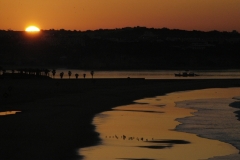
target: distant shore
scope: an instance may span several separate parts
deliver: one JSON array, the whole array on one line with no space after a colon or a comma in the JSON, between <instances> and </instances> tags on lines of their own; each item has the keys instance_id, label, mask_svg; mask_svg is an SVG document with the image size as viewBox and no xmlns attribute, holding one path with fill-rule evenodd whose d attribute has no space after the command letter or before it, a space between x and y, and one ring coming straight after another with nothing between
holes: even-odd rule
<instances>
[{"instance_id":1,"label":"distant shore","mask_svg":"<svg viewBox=\"0 0 240 160\"><path fill-rule=\"evenodd\" d=\"M240 49L239 45L240 39L240 35L237 31L230 32L210 31L206 32L193 30L191 31L176 29L138 27L129 27L114 29L105 29L82 31L70 31L62 29L58 30L43 30L37 34L29 36L25 31L0 31L0 37L2 37L2 43L0 43L1 53L1 62L0 66L4 69L11 69L14 65L15 69L24 67L31 68L35 66L43 67L66 68L80 68L86 70L141 70L145 69L150 70L161 70L172 69L182 70L189 69L193 70L214 69L240 69L238 58Z\"/></svg>"},{"instance_id":2,"label":"distant shore","mask_svg":"<svg viewBox=\"0 0 240 160\"><path fill-rule=\"evenodd\" d=\"M98 133L94 132L94 126L90 124L95 114L112 108L121 105L133 103L134 100L161 95L172 92L198 89L211 88L240 87L240 79L215 79L199 80L193 79L183 80L155 80L133 79L42 79L21 79L17 80L11 79L0 79L0 95L2 96L0 104L0 111L9 111L14 110L22 112L15 115L4 116L0 116L0 124L1 130L0 135L1 139L0 148L0 154L3 159L74 159L82 157L76 155L77 149L83 147L95 144L99 142Z\"/></svg>"}]
</instances>

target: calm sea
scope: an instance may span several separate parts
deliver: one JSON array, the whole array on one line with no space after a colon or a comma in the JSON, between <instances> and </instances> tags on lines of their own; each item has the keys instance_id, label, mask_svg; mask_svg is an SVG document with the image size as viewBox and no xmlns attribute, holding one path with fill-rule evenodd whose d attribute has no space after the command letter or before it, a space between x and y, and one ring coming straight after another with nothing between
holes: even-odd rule
<instances>
[{"instance_id":1,"label":"calm sea","mask_svg":"<svg viewBox=\"0 0 240 160\"><path fill-rule=\"evenodd\" d=\"M188 72L193 72L199 76L189 77L177 77L176 78L175 73L181 73L184 71L170 70L146 70L144 71L94 71L94 73L93 77L96 78L128 78L126 77L135 78L156 79L185 79L183 78L192 79L190 78L197 79L212 79L227 78L225 79L232 78L240 78L240 70L221 70L217 71L211 70L200 71L202 70L194 71L190 71ZM74 74L78 74L80 76L77 78L83 78L83 74L86 74L86 78L92 78L92 77L89 70L85 70L57 69L56 72L55 78L60 78L60 73L63 72L64 74L63 78L69 78L68 73L69 70L73 74L71 74L70 78L76 78Z\"/></svg>"},{"instance_id":2,"label":"calm sea","mask_svg":"<svg viewBox=\"0 0 240 160\"><path fill-rule=\"evenodd\" d=\"M240 100L240 88L215 88L213 89L208 89L189 91L171 93L171 94L138 100L133 104L113 108L113 110L104 112L97 114L93 120L93 124L96 126L96 130L99 134L101 141L98 145L79 149L79 154L85 156L84 160L91 160L95 159L106 160L120 159L125 160L136 160L140 159L157 160L163 159L170 160L187 160L210 159L233 159L240 160L239 152L240 148L240 122L237 118L234 112L240 109L230 107L231 103L239 106Z\"/></svg>"}]
</instances>

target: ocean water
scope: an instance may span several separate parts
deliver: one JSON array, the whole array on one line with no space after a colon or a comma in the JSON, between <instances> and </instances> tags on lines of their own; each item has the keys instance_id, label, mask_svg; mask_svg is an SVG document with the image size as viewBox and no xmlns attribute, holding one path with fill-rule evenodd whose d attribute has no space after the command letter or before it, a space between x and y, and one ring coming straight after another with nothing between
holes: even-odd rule
<instances>
[{"instance_id":1,"label":"ocean water","mask_svg":"<svg viewBox=\"0 0 240 160\"><path fill-rule=\"evenodd\" d=\"M217 88L209 89L189 91L171 93L171 94L138 100L133 104L113 108L113 110L104 112L97 114L93 120L93 124L96 126L96 130L99 134L101 141L98 145L79 149L78 153L84 156L84 160L89 160L98 159L102 160L123 159L135 160L140 159L154 159L158 160L162 159L175 160L220 159L239 159L240 137L240 121L238 121L235 113L238 109L228 105L235 103L235 107L239 103L240 88L227 88L223 89Z\"/></svg>"},{"instance_id":2,"label":"ocean water","mask_svg":"<svg viewBox=\"0 0 240 160\"><path fill-rule=\"evenodd\" d=\"M192 114L195 116L184 118L180 118L176 120L182 123L175 128L179 131L184 131L184 132L197 134L198 136L207 138L212 139L217 139L217 140L231 144L235 147L240 151L240 121L238 121L235 112L240 110L240 98L234 98L206 99L194 100L179 102L176 105L176 107L191 108L199 111ZM216 157L211 159L229 159L234 160L232 159L240 160L240 153L235 154L221 157ZM239 109L228 106L231 104L237 102Z\"/></svg>"}]
</instances>

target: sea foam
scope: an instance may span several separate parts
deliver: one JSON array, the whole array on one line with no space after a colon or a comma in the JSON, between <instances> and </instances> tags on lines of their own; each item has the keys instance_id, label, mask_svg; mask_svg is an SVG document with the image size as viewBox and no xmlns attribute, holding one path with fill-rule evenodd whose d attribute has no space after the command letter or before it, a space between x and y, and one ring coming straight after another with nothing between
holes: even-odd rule
<instances>
[{"instance_id":1,"label":"sea foam","mask_svg":"<svg viewBox=\"0 0 240 160\"><path fill-rule=\"evenodd\" d=\"M196 116L181 118L179 118L176 120L182 123L176 127L176 130L196 134L201 137L218 140L224 142L231 144L240 150L240 121L238 121L235 113L234 112L240 109L230 107L230 104L239 100L240 97L234 97L234 98L206 99L192 100L186 101L176 102L176 107L188 108L193 109L197 111L192 114ZM238 154L231 155L222 157L215 157L211 159L240 159L240 155Z\"/></svg>"}]
</instances>

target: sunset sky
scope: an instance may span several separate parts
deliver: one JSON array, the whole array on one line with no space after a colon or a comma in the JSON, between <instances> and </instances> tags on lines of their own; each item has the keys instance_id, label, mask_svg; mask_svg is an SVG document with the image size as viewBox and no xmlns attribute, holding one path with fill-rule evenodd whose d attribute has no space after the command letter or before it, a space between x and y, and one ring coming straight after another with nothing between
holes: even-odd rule
<instances>
[{"instance_id":1,"label":"sunset sky","mask_svg":"<svg viewBox=\"0 0 240 160\"><path fill-rule=\"evenodd\" d=\"M0 29L7 30L9 29L21 31L31 24L45 30L50 29L83 30L108 29L127 27L141 26L157 28L161 28L166 27L172 29L197 30L208 31L212 30L227 31L237 30L240 33L240 0L0 0Z\"/></svg>"}]
</instances>

